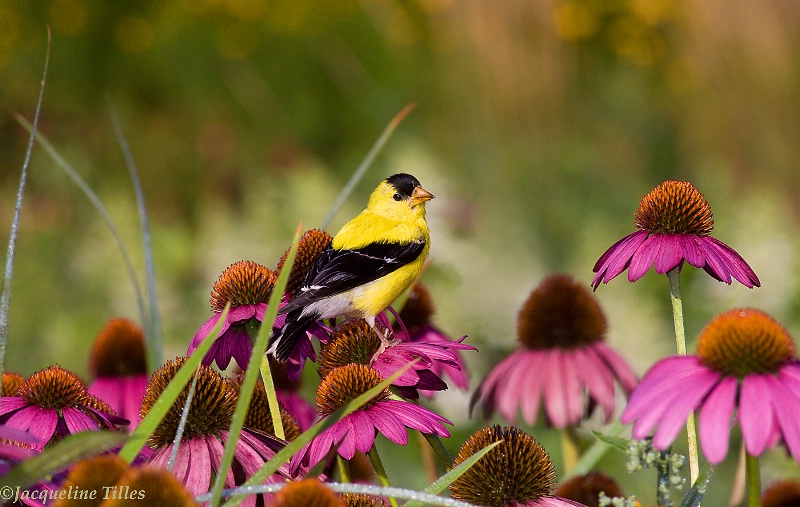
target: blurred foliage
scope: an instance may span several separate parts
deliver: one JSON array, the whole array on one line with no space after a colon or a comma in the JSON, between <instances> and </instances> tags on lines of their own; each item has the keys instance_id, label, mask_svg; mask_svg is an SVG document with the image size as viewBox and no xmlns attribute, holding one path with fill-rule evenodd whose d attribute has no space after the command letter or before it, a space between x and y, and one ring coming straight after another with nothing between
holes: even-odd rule
<instances>
[{"instance_id":1,"label":"blurred foliage","mask_svg":"<svg viewBox=\"0 0 800 507\"><path fill-rule=\"evenodd\" d=\"M684 269L684 300L690 344L710 317L733 306L759 306L800 334L797 198L800 122L800 3L708 0L564 0L485 2L473 0L201 0L118 2L103 0L0 2L0 237L6 238L27 137L12 113L33 114L49 25L53 33L51 64L40 128L101 196L137 260L142 253L130 180L108 114L108 98L115 104L142 180L150 214L167 357L183 353L195 331L208 316L207 294L223 268L243 258L274 266L301 220L308 228L318 226L343 185L387 123L405 104L418 103L335 221L331 233L361 208L376 181L399 170L415 174L438 198L428 206L433 239L432 263L424 278L439 303L438 323L453 335L467 334L481 352L469 358L475 381L513 345L516 311L543 276L562 270L590 283L592 264L607 247L633 229L632 218L640 198L664 179L690 179L707 197L717 218L715 236L737 249L758 273L764 287L753 291L717 283L703 273ZM40 149L35 150L23 210L11 304L8 368L27 375L54 362L83 374L89 344L109 316L137 317L133 293L110 235L85 199ZM674 349L666 279L651 273L632 286L621 277L596 292L610 319L610 343L624 351L639 372ZM464 395L454 393L440 401L454 421L464 420Z\"/></svg>"}]
</instances>

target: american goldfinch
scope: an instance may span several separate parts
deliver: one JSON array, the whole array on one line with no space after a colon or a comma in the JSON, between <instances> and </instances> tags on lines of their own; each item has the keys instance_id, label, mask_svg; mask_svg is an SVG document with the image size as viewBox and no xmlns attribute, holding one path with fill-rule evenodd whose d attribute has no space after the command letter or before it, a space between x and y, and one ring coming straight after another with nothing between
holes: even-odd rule
<instances>
[{"instance_id":1,"label":"american goldfinch","mask_svg":"<svg viewBox=\"0 0 800 507\"><path fill-rule=\"evenodd\" d=\"M435 197L422 188L418 180L410 175L401 173L385 178L372 193L364 210L339 230L328 247L319 256L306 277L301 288L280 312L287 315L285 324L271 338L268 350L278 361L286 361L307 329L317 320L341 316L365 319L375 329L375 317L386 308L412 284L420 274L430 246L430 238L425 216L425 203Z\"/></svg>"}]
</instances>

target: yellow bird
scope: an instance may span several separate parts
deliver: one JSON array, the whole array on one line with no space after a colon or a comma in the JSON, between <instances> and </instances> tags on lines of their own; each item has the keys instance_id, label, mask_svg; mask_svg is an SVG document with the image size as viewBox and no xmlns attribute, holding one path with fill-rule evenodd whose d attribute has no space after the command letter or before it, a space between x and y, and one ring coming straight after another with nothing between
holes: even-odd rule
<instances>
[{"instance_id":1,"label":"yellow bird","mask_svg":"<svg viewBox=\"0 0 800 507\"><path fill-rule=\"evenodd\" d=\"M285 325L272 336L268 350L278 361L286 361L305 331L317 320L342 316L350 318L364 318L374 329L376 316L385 309L413 283L419 275L429 251L430 237L425 215L425 203L435 197L422 188L417 179L410 175L401 173L393 175L381 182L371 194L366 209L342 227L334 237L330 246L320 254L301 287L280 313L287 314Z\"/></svg>"}]
</instances>

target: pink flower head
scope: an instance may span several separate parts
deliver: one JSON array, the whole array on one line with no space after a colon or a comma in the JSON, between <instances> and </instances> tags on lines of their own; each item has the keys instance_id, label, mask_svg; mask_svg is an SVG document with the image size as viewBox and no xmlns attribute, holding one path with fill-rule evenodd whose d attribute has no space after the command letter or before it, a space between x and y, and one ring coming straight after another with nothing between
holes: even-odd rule
<instances>
[{"instance_id":1,"label":"pink flower head","mask_svg":"<svg viewBox=\"0 0 800 507\"><path fill-rule=\"evenodd\" d=\"M699 337L697 355L668 357L656 363L646 374L631 396L621 418L622 423L634 423L633 436L640 439L646 437L657 427L653 439L653 446L663 450L671 444L684 425L689 413L700 410L698 425L701 446L708 461L713 464L721 463L727 455L732 417L737 415L746 451L753 456L759 455L782 440L794 458L800 462L800 364L796 357L792 338L780 324L764 312L752 309L734 309L719 315L707 325Z\"/></svg>"},{"instance_id":2,"label":"pink flower head","mask_svg":"<svg viewBox=\"0 0 800 507\"><path fill-rule=\"evenodd\" d=\"M238 397L237 387L209 366L202 366L199 371L195 395L190 406L183 436L172 472L191 494L196 496L208 492L213 478L218 471ZM227 473L225 487L235 487L258 470L284 446L284 442L262 432L244 427L237 441L233 464ZM148 439L149 446L155 451L147 463L166 467L174 448L178 425L190 389L187 384L156 429ZM141 407L142 418L147 414L184 362L184 357L168 362L153 374ZM281 480L289 476L288 467L284 465L268 482ZM245 505L256 505L256 496L251 496L245 501Z\"/></svg>"},{"instance_id":3,"label":"pink flower head","mask_svg":"<svg viewBox=\"0 0 800 507\"><path fill-rule=\"evenodd\" d=\"M533 291L520 311L517 328L521 348L507 356L490 371L473 396L472 405L479 401L483 404L484 416L488 418L496 409L509 422L515 421L520 410L527 425L534 425L537 419L540 405L544 405L547 422L558 429L578 425L598 404L602 408L605 420L609 421L615 409L615 383L619 383L627 395L635 386L637 379L629 365L610 347L604 343L607 325L605 317L599 305L590 292L567 275L555 275L546 279Z\"/></svg>"},{"instance_id":4,"label":"pink flower head","mask_svg":"<svg viewBox=\"0 0 800 507\"><path fill-rule=\"evenodd\" d=\"M129 319L115 318L109 320L99 334L92 347L89 367L95 379L88 387L88 392L106 402L119 416L132 421L128 429L132 431L139 423L139 409L148 381L144 335L141 329Z\"/></svg>"},{"instance_id":5,"label":"pink flower head","mask_svg":"<svg viewBox=\"0 0 800 507\"><path fill-rule=\"evenodd\" d=\"M202 325L194 337L186 354L191 354L210 334L221 318L223 309L230 302L230 309L214 343L203 360L203 364L209 365L215 362L220 369L226 369L233 358L241 369L246 369L252 350L251 332L262 322L267 308L267 304L277 277L273 271L253 261L239 261L228 267L214 284L211 294L211 308L216 314Z\"/></svg>"},{"instance_id":6,"label":"pink flower head","mask_svg":"<svg viewBox=\"0 0 800 507\"><path fill-rule=\"evenodd\" d=\"M429 292L424 285L418 282L413 286L405 303L396 320L395 333L402 340L414 343L443 344L455 342L434 325L432 321L434 310L433 300ZM454 365L447 362L436 362L432 364L430 370L437 376L443 378L448 377L456 387L462 390L468 389L469 385L468 373L463 358L456 349L456 361ZM429 396L433 395L433 391L422 390L421 392ZM463 341L463 336L458 342Z\"/></svg>"},{"instance_id":7,"label":"pink flower head","mask_svg":"<svg viewBox=\"0 0 800 507\"><path fill-rule=\"evenodd\" d=\"M445 418L427 409L409 402L393 399L388 391L384 391L357 410L338 421L318 435L294 456L291 462L293 471L302 466L310 467L321 461L333 447L337 447L338 454L346 459L352 459L356 451L367 452L372 448L377 433L381 433L391 441L399 445L405 445L408 441L407 428L444 437L451 436L443 424L452 424ZM350 364L332 370L324 377L317 390L317 408L324 418L383 381L378 373L367 366L359 364Z\"/></svg>"},{"instance_id":8,"label":"pink flower head","mask_svg":"<svg viewBox=\"0 0 800 507\"><path fill-rule=\"evenodd\" d=\"M81 431L104 429L118 430L120 425L127 425L128 421L114 415L114 411L103 401L88 393L82 381L74 374L56 365L33 374L19 389L18 396L3 397L0 403L0 424L23 431L28 431L37 441L30 444L32 449L41 450L50 442Z\"/></svg>"},{"instance_id":9,"label":"pink flower head","mask_svg":"<svg viewBox=\"0 0 800 507\"><path fill-rule=\"evenodd\" d=\"M666 181L653 190L643 198L634 217L634 223L639 230L623 238L610 247L595 264L593 270L596 274L592 283L594 290L602 283L607 283L627 269L629 282L639 280L653 265L657 273L662 274L682 265L684 261L695 267L703 269L715 279L730 284L733 278L749 288L761 286L758 277L742 257L729 246L710 236L714 224L710 207L703 196L690 182Z\"/></svg>"}]
</instances>

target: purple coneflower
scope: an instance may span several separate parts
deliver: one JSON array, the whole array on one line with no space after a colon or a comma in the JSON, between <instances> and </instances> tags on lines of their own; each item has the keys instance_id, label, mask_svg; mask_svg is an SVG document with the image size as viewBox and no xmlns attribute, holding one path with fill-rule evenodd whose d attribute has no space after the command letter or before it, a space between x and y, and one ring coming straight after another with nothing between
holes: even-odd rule
<instances>
[{"instance_id":1,"label":"purple coneflower","mask_svg":"<svg viewBox=\"0 0 800 507\"><path fill-rule=\"evenodd\" d=\"M658 425L652 442L656 448L665 449L673 442L691 412L700 409L699 434L701 446L708 461L714 464L722 462L728 451L732 415L737 414L746 452L751 456L758 456L782 439L794 458L800 462L800 363L796 357L793 340L784 327L763 311L751 309L734 309L719 315L706 326L698 340L697 355L668 357L659 361L648 371L632 394L621 418L623 423L635 422L632 433L635 438L643 439Z\"/></svg>"},{"instance_id":2,"label":"purple coneflower","mask_svg":"<svg viewBox=\"0 0 800 507\"><path fill-rule=\"evenodd\" d=\"M456 350L476 350L472 346L457 342L438 342L426 343L395 340L381 352L382 341L374 329L363 319L353 319L338 327L329 342L322 347L320 355L319 372L323 377L334 368L353 363L369 366L378 372L383 378L387 378L417 358L417 362L395 379L392 384L402 396L408 399L415 399L419 397L418 390L439 391L447 389L447 385L433 370L439 365L446 365L457 369L459 360Z\"/></svg>"},{"instance_id":3,"label":"purple coneflower","mask_svg":"<svg viewBox=\"0 0 800 507\"><path fill-rule=\"evenodd\" d=\"M701 193L691 183L669 180L659 185L643 198L634 216L634 223L639 230L623 238L610 247L599 259L592 270L596 273L592 283L595 290L601 283L607 283L627 269L629 281L634 282L641 277L654 265L657 273L662 274L682 265L684 261L697 268L702 268L715 279L730 284L733 278L749 288L761 286L757 276L743 258L729 246L710 236L714 222L710 207Z\"/></svg>"},{"instance_id":4,"label":"purple coneflower","mask_svg":"<svg viewBox=\"0 0 800 507\"><path fill-rule=\"evenodd\" d=\"M584 505L571 500L554 496L550 493L555 483L556 471L546 450L531 436L515 427L494 425L477 431L464 443L454 461L454 467L492 443L501 442L480 459L470 468L450 485L451 496L477 506L490 507L571 507Z\"/></svg>"},{"instance_id":5,"label":"purple coneflower","mask_svg":"<svg viewBox=\"0 0 800 507\"><path fill-rule=\"evenodd\" d=\"M88 392L109 404L119 416L130 421L129 431L135 429L139 422L139 409L148 381L144 336L142 330L130 320L122 318L115 318L109 320L96 339L91 350L89 367L95 379L88 387Z\"/></svg>"},{"instance_id":6,"label":"purple coneflower","mask_svg":"<svg viewBox=\"0 0 800 507\"><path fill-rule=\"evenodd\" d=\"M183 435L172 472L186 487L195 496L208 492L221 460L237 400L237 388L209 366L201 366L194 397L191 403ZM225 481L225 487L235 487L243 482L260 468L283 446L282 441L258 431L243 428L238 440L233 462ZM155 431L151 434L148 443L155 451L148 463L166 467L172 453L180 417L190 389L187 384ZM141 407L141 414L144 418L184 362L184 357L168 362L153 374ZM255 505L256 498L251 496L245 501L245 505ZM280 474L288 476L286 467L281 467ZM281 476L274 475L269 481L282 480Z\"/></svg>"},{"instance_id":7,"label":"purple coneflower","mask_svg":"<svg viewBox=\"0 0 800 507\"><path fill-rule=\"evenodd\" d=\"M49 442L59 440L67 435L87 430L109 429L118 430L120 425L125 425L129 422L115 415L113 409L100 399L88 393L82 381L74 374L56 365L40 371L30 376L18 390L18 396L3 397L0 406L0 423L24 431L29 431L38 441L30 445L33 449L42 450Z\"/></svg>"},{"instance_id":8,"label":"purple coneflower","mask_svg":"<svg viewBox=\"0 0 800 507\"><path fill-rule=\"evenodd\" d=\"M226 305L230 303L230 309L215 341L203 360L203 364L209 365L215 362L220 369L226 369L233 358L241 369L246 369L252 352L251 332L257 329L263 319L267 309L267 304L276 280L276 274L267 268L250 260L236 262L225 270L215 283L211 292L210 304L215 314L199 328L186 353L191 354L209 335L218 322Z\"/></svg>"},{"instance_id":9,"label":"purple coneflower","mask_svg":"<svg viewBox=\"0 0 800 507\"><path fill-rule=\"evenodd\" d=\"M517 326L518 338L521 348L506 357L490 371L473 396L472 405L481 400L487 418L497 409L506 421L515 422L519 409L527 425L536 423L540 404L543 403L548 424L560 429L575 426L598 404L602 407L605 420L610 420L615 406L615 381L621 385L625 393L629 393L636 384L636 376L628 364L612 349L604 343L607 323L601 308L590 292L567 275L554 275L547 278L532 292L520 311Z\"/></svg>"},{"instance_id":10,"label":"purple coneflower","mask_svg":"<svg viewBox=\"0 0 800 507\"><path fill-rule=\"evenodd\" d=\"M392 399L389 391L385 390L357 410L338 421L318 435L292 458L292 469L301 466L313 466L324 458L331 448L338 444L338 454L348 460L353 458L356 450L367 453L372 450L376 434L380 433L399 446L408 443L407 427L421 432L449 438L449 433L443 424L451 424L447 419L425 408L406 401ZM325 418L365 392L379 384L384 379L374 370L362 364L349 364L329 371L318 387L316 400L318 411Z\"/></svg>"},{"instance_id":11,"label":"purple coneflower","mask_svg":"<svg viewBox=\"0 0 800 507\"><path fill-rule=\"evenodd\" d=\"M397 320L400 325L395 326L395 331L399 331L404 327L408 334L408 341L415 343L440 343L445 344L454 342L431 322L434 311L433 301L429 291L419 282L413 286ZM456 349L455 354L457 358L454 365L447 362L436 362L431 365L431 372L440 377L449 377L454 385L460 389L465 390L469 387L468 373L463 359ZM433 391L423 391L422 393L429 396L433 395Z\"/></svg>"}]
</instances>

